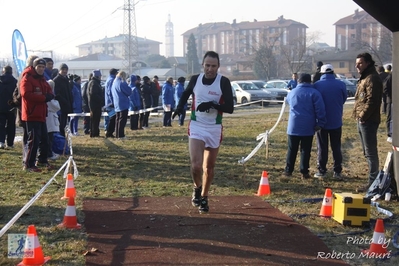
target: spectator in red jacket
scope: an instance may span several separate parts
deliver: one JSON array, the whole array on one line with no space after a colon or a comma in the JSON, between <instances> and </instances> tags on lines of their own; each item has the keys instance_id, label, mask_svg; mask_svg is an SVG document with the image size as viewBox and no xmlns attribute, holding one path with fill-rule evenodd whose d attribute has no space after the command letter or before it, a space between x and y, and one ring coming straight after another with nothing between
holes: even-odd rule
<instances>
[{"instance_id":1,"label":"spectator in red jacket","mask_svg":"<svg viewBox=\"0 0 399 266\"><path fill-rule=\"evenodd\" d=\"M44 76L44 72L46 65L45 59L38 58L33 61L33 66L26 68L22 74L20 86L21 100L21 119L25 125L24 129L27 137L27 141L24 150L24 170L35 172L41 172L41 170L36 166L41 165L51 170L51 167L48 163L48 137L46 124L47 108L47 102L51 101L55 97L50 86L47 82ZM36 156L39 150L38 162L36 164Z\"/></svg>"}]
</instances>

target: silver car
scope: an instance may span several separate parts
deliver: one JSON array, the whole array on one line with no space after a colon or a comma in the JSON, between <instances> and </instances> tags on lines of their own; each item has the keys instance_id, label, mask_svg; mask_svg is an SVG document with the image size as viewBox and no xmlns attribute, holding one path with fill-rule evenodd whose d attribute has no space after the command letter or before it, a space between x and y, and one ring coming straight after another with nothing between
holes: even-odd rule
<instances>
[{"instance_id":1,"label":"silver car","mask_svg":"<svg viewBox=\"0 0 399 266\"><path fill-rule=\"evenodd\" d=\"M261 89L260 89L253 83L249 81L233 81L232 80L231 85L236 94L237 99L237 103L241 104L245 104L245 103L264 100L263 102L260 102L261 105L266 106L270 104L268 101L276 99L271 92L265 91Z\"/></svg>"},{"instance_id":2,"label":"silver car","mask_svg":"<svg viewBox=\"0 0 399 266\"><path fill-rule=\"evenodd\" d=\"M288 90L284 88L278 88L273 86L273 85L262 80L251 80L251 82L252 82L261 89L265 90L266 91L270 91L272 94L276 99L276 100L283 101L286 96L287 96L288 92Z\"/></svg>"}]
</instances>

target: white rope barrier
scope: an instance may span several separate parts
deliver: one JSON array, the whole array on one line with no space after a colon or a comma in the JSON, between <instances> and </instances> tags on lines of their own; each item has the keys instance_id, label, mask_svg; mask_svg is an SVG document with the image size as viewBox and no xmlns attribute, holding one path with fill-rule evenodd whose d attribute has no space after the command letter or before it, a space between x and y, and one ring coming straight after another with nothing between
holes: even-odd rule
<instances>
[{"instance_id":1,"label":"white rope barrier","mask_svg":"<svg viewBox=\"0 0 399 266\"><path fill-rule=\"evenodd\" d=\"M34 197L31 198L28 203L26 203L16 215L1 229L0 234L0 239L8 230L25 212L43 193L47 188L55 179L56 176L60 173L63 168L65 168L71 159L71 156L63 165L53 176L37 193Z\"/></svg>"},{"instance_id":2,"label":"white rope barrier","mask_svg":"<svg viewBox=\"0 0 399 266\"><path fill-rule=\"evenodd\" d=\"M243 158L237 162L243 164L252 158L258 151L262 146L264 144L267 146L268 139L269 135L273 132L280 122L284 113L286 104L285 99L285 97L281 108L279 116L276 122L272 128L264 133L259 134L256 138L257 141L261 140L260 141L256 147L252 150L250 154L248 154L246 158L242 157Z\"/></svg>"}]
</instances>

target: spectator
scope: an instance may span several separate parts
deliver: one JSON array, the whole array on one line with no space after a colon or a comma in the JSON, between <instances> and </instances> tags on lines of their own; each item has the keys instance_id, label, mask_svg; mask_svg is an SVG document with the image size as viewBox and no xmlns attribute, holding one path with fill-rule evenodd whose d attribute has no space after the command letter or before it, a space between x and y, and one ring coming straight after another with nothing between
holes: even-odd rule
<instances>
[{"instance_id":1,"label":"spectator","mask_svg":"<svg viewBox=\"0 0 399 266\"><path fill-rule=\"evenodd\" d=\"M184 112L183 108L191 94L195 95L190 123L189 124L189 149L191 165L190 170L194 186L193 191L192 205L199 208L199 213L206 213L209 211L208 198L210 187L214 177L214 169L222 138L222 124L223 112L233 113L234 109L233 97L230 80L217 72L220 66L219 55L213 51L207 51L203 58L203 73L192 76L186 90L184 91L173 116L180 115Z\"/></svg>"},{"instance_id":2,"label":"spectator","mask_svg":"<svg viewBox=\"0 0 399 266\"><path fill-rule=\"evenodd\" d=\"M104 128L106 132L105 134L106 138L114 138L115 136L113 135L115 131L115 119L116 119L113 101L112 94L111 90L113 82L119 70L114 68L113 68L109 70L109 75L105 83L104 95L105 101L105 110L108 114L109 115L104 117Z\"/></svg>"},{"instance_id":3,"label":"spectator","mask_svg":"<svg viewBox=\"0 0 399 266\"><path fill-rule=\"evenodd\" d=\"M52 75L54 63L52 59L47 57L44 57L46 58L42 58L46 61L46 66L45 70L44 75L47 81L51 79L52 79Z\"/></svg>"},{"instance_id":4,"label":"spectator","mask_svg":"<svg viewBox=\"0 0 399 266\"><path fill-rule=\"evenodd\" d=\"M333 177L337 180L343 180L342 173L342 155L341 146L343 107L347 97L346 85L341 81L335 78L334 70L332 65L328 64L322 66L320 72L322 76L321 76L320 80L314 83L314 87L321 93L325 107L326 115L326 124L316 133L317 141L318 160L317 163L318 172L314 176L318 178L325 178L327 170L328 152L329 140L331 148L334 162L333 168L334 172Z\"/></svg>"},{"instance_id":5,"label":"spectator","mask_svg":"<svg viewBox=\"0 0 399 266\"><path fill-rule=\"evenodd\" d=\"M73 111L72 85L68 76L68 66L64 63L60 65L60 69L57 76L53 79L55 84L55 88L54 92L55 94L55 98L59 103L61 108L59 116L60 124L60 134L65 137L65 128L68 123L68 114L72 113Z\"/></svg>"},{"instance_id":6,"label":"spectator","mask_svg":"<svg viewBox=\"0 0 399 266\"><path fill-rule=\"evenodd\" d=\"M185 88L184 89L184 84L186 79L183 77L179 77L178 80L178 82L175 88L175 103L177 104L179 101ZM186 103L183 107L183 111L180 115L179 113L179 126L183 126L184 124L185 117L186 115L187 105Z\"/></svg>"},{"instance_id":7,"label":"spectator","mask_svg":"<svg viewBox=\"0 0 399 266\"><path fill-rule=\"evenodd\" d=\"M294 89L294 87L295 89L297 85L298 75L297 73L293 73L292 75L292 79L288 82L287 87L290 90Z\"/></svg>"},{"instance_id":8,"label":"spectator","mask_svg":"<svg viewBox=\"0 0 399 266\"><path fill-rule=\"evenodd\" d=\"M313 79L312 83L314 83L318 81L319 80L320 80L321 75L320 71L322 66L323 66L323 62L322 61L318 61L317 64L317 66L315 74L313 75Z\"/></svg>"},{"instance_id":9,"label":"spectator","mask_svg":"<svg viewBox=\"0 0 399 266\"><path fill-rule=\"evenodd\" d=\"M357 126L361 142L363 153L367 160L369 169L367 184L358 188L358 192L362 192L366 191L376 178L379 172L379 160L377 144L377 131L381 121L380 117L380 113L382 94L382 82L375 68L375 63L370 54L368 52L357 55L356 62L356 68L361 77L358 80L352 117L357 120Z\"/></svg>"},{"instance_id":10,"label":"spectator","mask_svg":"<svg viewBox=\"0 0 399 266\"><path fill-rule=\"evenodd\" d=\"M100 129L99 129L102 111L104 104L104 93L101 84L101 71L98 69L93 71L93 76L91 80L88 85L88 100L90 111L90 126L91 124L90 133L90 138L100 137Z\"/></svg>"},{"instance_id":11,"label":"spectator","mask_svg":"<svg viewBox=\"0 0 399 266\"><path fill-rule=\"evenodd\" d=\"M17 86L17 81L12 74L12 67L8 65L3 67L2 74L0 77L0 149L4 149L6 143L8 148L13 148L16 129L16 113L14 112L13 97L13 93Z\"/></svg>"},{"instance_id":12,"label":"spectator","mask_svg":"<svg viewBox=\"0 0 399 266\"><path fill-rule=\"evenodd\" d=\"M80 115L82 112L82 105L83 101L82 98L81 81L81 77L77 75L73 75L73 84L74 84L72 89L73 103L73 113L78 114L78 115L71 117L70 122L70 129L71 133L74 137L78 135L78 130Z\"/></svg>"},{"instance_id":13,"label":"spectator","mask_svg":"<svg viewBox=\"0 0 399 266\"><path fill-rule=\"evenodd\" d=\"M54 152L53 151L53 147L52 149L53 143L54 133L59 132L59 120L57 112L60 110L60 106L57 100L54 99L48 102L47 103L48 111L46 119L46 123L49 141L48 142L48 159L51 160L55 160L59 158L59 155ZM53 80L49 80L46 82L48 82L52 90L53 90L55 85Z\"/></svg>"},{"instance_id":14,"label":"spectator","mask_svg":"<svg viewBox=\"0 0 399 266\"><path fill-rule=\"evenodd\" d=\"M131 95L132 91L128 84L127 85L126 78L127 74L123 71L117 73L117 76L113 82L111 90L113 101L114 106L116 114L115 124L116 138L121 139L125 139L125 132L124 130L127 122L129 107L130 102L129 97Z\"/></svg>"},{"instance_id":15,"label":"spectator","mask_svg":"<svg viewBox=\"0 0 399 266\"><path fill-rule=\"evenodd\" d=\"M54 95L49 84L46 81L44 77L44 71L46 63L42 58L38 58L33 61L33 66L26 68L23 72L20 87L21 96L22 120L25 124L25 126L27 141L25 149L24 168L25 170L35 172L42 172L37 166L42 165L48 169L52 169L48 162L48 139L46 123L47 107L46 103L54 99ZM36 164L36 156L39 149L38 161Z\"/></svg>"},{"instance_id":16,"label":"spectator","mask_svg":"<svg viewBox=\"0 0 399 266\"><path fill-rule=\"evenodd\" d=\"M385 92L384 93L385 89L385 79L388 77L389 73L390 72L386 72L384 67L383 66L379 66L377 69L378 74L380 77L383 84L382 104L382 113L385 114L386 114L387 106L387 100L386 98L387 96Z\"/></svg>"},{"instance_id":17,"label":"spectator","mask_svg":"<svg viewBox=\"0 0 399 266\"><path fill-rule=\"evenodd\" d=\"M143 79L143 83L141 87L141 94L143 102L143 106L145 109L150 108L151 108L153 101L153 93L152 89L151 82L148 76L144 76ZM145 111L144 113L142 127L144 128L148 128L149 126L148 124L150 111Z\"/></svg>"},{"instance_id":18,"label":"spectator","mask_svg":"<svg viewBox=\"0 0 399 266\"><path fill-rule=\"evenodd\" d=\"M89 76L89 80L86 82L85 83L82 88L82 109L84 113L90 113L90 110L88 100L88 85L90 82L93 76L93 73L90 73ZM89 135L90 133L90 116L86 116L85 114L84 119L84 133L85 135Z\"/></svg>"},{"instance_id":19,"label":"spectator","mask_svg":"<svg viewBox=\"0 0 399 266\"><path fill-rule=\"evenodd\" d=\"M157 108L159 105L159 96L161 95L162 91L161 92L161 87L158 80L158 76L155 75L153 78L152 83L153 87L154 85L153 92L153 106L151 107ZM159 111L156 109L152 111L156 113Z\"/></svg>"},{"instance_id":20,"label":"spectator","mask_svg":"<svg viewBox=\"0 0 399 266\"><path fill-rule=\"evenodd\" d=\"M289 117L287 129L288 139L288 149L286 159L286 165L284 175L288 177L292 176L299 147L300 145L300 170L303 178L310 178L309 169L309 164L313 139L313 135L318 131L325 126L326 122L325 111L325 107L322 96L319 91L315 90L311 82L311 78L310 74L302 73L299 79L299 85L287 95L286 101L289 105Z\"/></svg>"},{"instance_id":21,"label":"spectator","mask_svg":"<svg viewBox=\"0 0 399 266\"><path fill-rule=\"evenodd\" d=\"M140 76L132 75L131 74L129 87L131 87L132 91L131 95L129 96L130 104L130 111L132 111L136 112L142 109L142 101L140 93L140 85L141 87L140 80L141 82ZM135 113L130 116L130 126L131 130L135 130L139 129L139 113ZM140 129L142 129L141 122L140 124Z\"/></svg>"},{"instance_id":22,"label":"spectator","mask_svg":"<svg viewBox=\"0 0 399 266\"><path fill-rule=\"evenodd\" d=\"M171 127L171 118L173 110L175 106L174 95L173 81L173 77L168 77L166 82L163 84L162 89L162 103L164 111L163 122L163 127Z\"/></svg>"},{"instance_id":23,"label":"spectator","mask_svg":"<svg viewBox=\"0 0 399 266\"><path fill-rule=\"evenodd\" d=\"M383 82L383 92L386 96L386 123L387 141L391 143L392 141L392 92L392 72L390 71L387 76Z\"/></svg>"}]
</instances>

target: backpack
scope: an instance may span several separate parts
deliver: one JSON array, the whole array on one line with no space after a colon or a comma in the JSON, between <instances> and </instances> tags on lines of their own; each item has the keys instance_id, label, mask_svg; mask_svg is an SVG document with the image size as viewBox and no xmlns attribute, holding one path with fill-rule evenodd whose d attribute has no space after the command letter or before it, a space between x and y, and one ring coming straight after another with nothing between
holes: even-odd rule
<instances>
[{"instance_id":1,"label":"backpack","mask_svg":"<svg viewBox=\"0 0 399 266\"><path fill-rule=\"evenodd\" d=\"M391 194L396 196L397 194L397 188L395 179L394 179L392 163L392 156L393 156L392 152L388 152L388 154L383 170L380 171L377 177L368 189L365 197L370 199L373 198L377 199L380 198L384 198L386 193L391 193Z\"/></svg>"}]
</instances>

